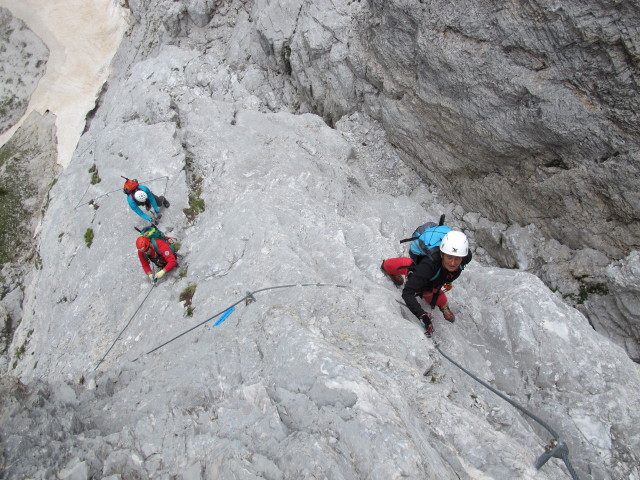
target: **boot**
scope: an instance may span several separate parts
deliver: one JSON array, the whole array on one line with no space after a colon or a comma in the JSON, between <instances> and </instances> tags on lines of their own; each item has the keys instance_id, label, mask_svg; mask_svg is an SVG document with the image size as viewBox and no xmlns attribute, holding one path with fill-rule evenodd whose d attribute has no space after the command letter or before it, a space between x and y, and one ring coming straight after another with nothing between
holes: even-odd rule
<instances>
[{"instance_id":1,"label":"boot","mask_svg":"<svg viewBox=\"0 0 640 480\"><path fill-rule=\"evenodd\" d=\"M380 268L385 274L385 275L389 277L396 286L402 286L404 282L404 277L401 275L392 275L387 272L386 271L383 266L384 266L384 261L383 261Z\"/></svg>"},{"instance_id":2,"label":"boot","mask_svg":"<svg viewBox=\"0 0 640 480\"><path fill-rule=\"evenodd\" d=\"M165 208L169 208L170 206L170 205L169 201L165 198L163 200L163 204Z\"/></svg>"},{"instance_id":3,"label":"boot","mask_svg":"<svg viewBox=\"0 0 640 480\"><path fill-rule=\"evenodd\" d=\"M443 315L444 319L451 323L452 323L456 320L454 315L449 308L448 304L443 305L445 306L439 307Z\"/></svg>"}]
</instances>

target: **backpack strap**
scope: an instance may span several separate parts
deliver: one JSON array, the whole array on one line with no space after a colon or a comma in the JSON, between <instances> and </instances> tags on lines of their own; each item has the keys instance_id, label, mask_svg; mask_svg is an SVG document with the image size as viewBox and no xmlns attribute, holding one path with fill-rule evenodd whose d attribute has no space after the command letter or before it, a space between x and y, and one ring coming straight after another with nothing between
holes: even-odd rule
<instances>
[{"instance_id":1,"label":"backpack strap","mask_svg":"<svg viewBox=\"0 0 640 480\"><path fill-rule=\"evenodd\" d=\"M165 241L174 255L176 254L175 248L169 240L169 237L167 237L163 235L162 237L150 237L150 239L154 246L156 253L160 254L156 241L156 238L160 238L161 240Z\"/></svg>"},{"instance_id":2,"label":"backpack strap","mask_svg":"<svg viewBox=\"0 0 640 480\"><path fill-rule=\"evenodd\" d=\"M439 275L441 271L441 267L440 269L439 267L435 275L428 280L432 281L435 280Z\"/></svg>"},{"instance_id":3,"label":"backpack strap","mask_svg":"<svg viewBox=\"0 0 640 480\"><path fill-rule=\"evenodd\" d=\"M407 269L408 270L416 267L418 265L414 264L411 264L413 265L406 265L398 267L396 268L399 270L403 269ZM434 280L438 277L441 272L441 268L438 268L437 272L429 279L429 281L433 281Z\"/></svg>"}]
</instances>

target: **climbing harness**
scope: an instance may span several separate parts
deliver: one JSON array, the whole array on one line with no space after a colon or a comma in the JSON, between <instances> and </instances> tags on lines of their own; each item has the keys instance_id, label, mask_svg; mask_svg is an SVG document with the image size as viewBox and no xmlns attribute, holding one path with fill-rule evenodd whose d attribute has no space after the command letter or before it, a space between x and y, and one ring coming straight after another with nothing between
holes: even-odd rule
<instances>
[{"instance_id":1,"label":"climbing harness","mask_svg":"<svg viewBox=\"0 0 640 480\"><path fill-rule=\"evenodd\" d=\"M148 355L156 351L192 331L218 317L226 313L239 304L243 302L247 305L256 301L254 294L271 290L295 287L307 287L311 286L324 287L348 288L346 285L315 283L310 283L306 284L292 284L268 287L252 291L247 291L245 296L236 302L219 312L167 341L144 354ZM141 357L138 357L132 361L136 361Z\"/></svg>"},{"instance_id":2,"label":"climbing harness","mask_svg":"<svg viewBox=\"0 0 640 480\"><path fill-rule=\"evenodd\" d=\"M91 185L85 190L85 191L80 199L79 203L74 208L74 210L82 206L88 205L94 203L98 199L111 194L115 192L120 192L123 190L120 188L107 192L103 194L91 199L89 202L81 203ZM164 196L168 187L169 176L163 176L161 177L157 177L153 179L141 181L140 184L149 184L157 180L166 179L166 180L162 196Z\"/></svg>"},{"instance_id":3,"label":"climbing harness","mask_svg":"<svg viewBox=\"0 0 640 480\"><path fill-rule=\"evenodd\" d=\"M438 342L434 340L434 346L441 355L479 383L503 399L538 423L548 431L553 436L553 440L545 448L545 452L536 460L535 465L536 469L540 469L551 457L559 458L563 460L573 480L578 480L577 474L573 468L568 458L569 452L567 444L560 437L549 425L537 416L509 398L485 382L456 362L441 350Z\"/></svg>"}]
</instances>

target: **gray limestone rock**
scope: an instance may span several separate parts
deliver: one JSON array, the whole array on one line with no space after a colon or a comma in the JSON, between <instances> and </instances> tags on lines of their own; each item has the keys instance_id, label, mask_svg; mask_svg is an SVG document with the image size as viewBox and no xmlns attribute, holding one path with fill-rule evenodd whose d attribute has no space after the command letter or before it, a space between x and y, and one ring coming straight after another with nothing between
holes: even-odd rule
<instances>
[{"instance_id":1,"label":"gray limestone rock","mask_svg":"<svg viewBox=\"0 0 640 480\"><path fill-rule=\"evenodd\" d=\"M269 82L295 109L319 113L330 125L353 111L364 111L381 122L390 142L417 171L467 210L478 212L493 223L535 225L545 239L558 241L575 251L590 249L604 253L611 260L621 260L638 247L640 235L638 185L639 170L638 151L638 55L640 15L635 0L611 3L597 0L570 5L549 1L531 3L525 0L499 6L492 2L425 2L387 1L349 2L338 5L331 1L298 2L254 2L249 27L262 50L229 50L237 69L248 63L279 72ZM510 268L522 263L535 265L529 269L545 278L544 269L535 267L536 259L517 259L512 251L495 243L501 236L474 225L478 238L501 265ZM638 320L618 309L616 323L628 323L627 330L636 330ZM569 260L561 284L580 284L579 279L571 278ZM620 292L611 289L607 302L619 302ZM601 318L598 326L606 332L612 323ZM604 275L600 265L594 275ZM293 88L282 87L281 78ZM569 288L564 295L576 294Z\"/></svg>"},{"instance_id":2,"label":"gray limestone rock","mask_svg":"<svg viewBox=\"0 0 640 480\"><path fill-rule=\"evenodd\" d=\"M42 115L32 112L5 145L0 148L0 198L3 204L0 213L0 299L4 321L2 325L4 341L1 351L3 358L7 351L7 346L11 341L14 330L20 322L23 314L24 285L29 282L34 267L40 267L40 259L37 253L40 228L49 199L49 191L60 169L56 164L55 117L50 114Z\"/></svg>"},{"instance_id":3,"label":"gray limestone rock","mask_svg":"<svg viewBox=\"0 0 640 480\"><path fill-rule=\"evenodd\" d=\"M598 330L602 329L606 335L618 344L624 346L634 360L640 363L640 348L636 339L640 338L640 254L636 250L626 258L609 266L606 270L606 277L600 282L594 283L585 289L589 295L585 300L585 306L588 312L593 313L589 317ZM617 292L614 296L607 294L611 291ZM620 319L632 319L629 323Z\"/></svg>"},{"instance_id":4,"label":"gray limestone rock","mask_svg":"<svg viewBox=\"0 0 640 480\"><path fill-rule=\"evenodd\" d=\"M12 16L9 10L0 6L0 72L2 72L2 82L0 82L0 133L4 133L10 128L24 115L31 95L45 71L49 53L47 48L40 38L27 28L23 21Z\"/></svg>"},{"instance_id":5,"label":"gray limestone rock","mask_svg":"<svg viewBox=\"0 0 640 480\"><path fill-rule=\"evenodd\" d=\"M640 371L623 350L593 329L584 316L530 273L473 260L448 295L457 319L453 325L434 312L437 348L399 301L400 292L379 270L381 259L407 254L398 240L444 211L456 229L478 222L497 245L508 245L512 262L550 264L573 258L569 249L539 243L545 232L529 223L496 225L451 203L439 189L423 185L397 153L399 126L384 122L393 103L410 113L409 97L366 102L382 123L363 113L334 118L330 128L319 114L305 113L316 93L331 98L331 89L312 91L295 106L292 76L303 74L295 48L289 57L285 43L269 43L270 22L259 14L286 11L305 28L289 31L282 17L273 22L275 40L292 31L292 46L308 42L310 59L326 66L326 78L336 78L330 59L373 77L362 62L344 57L344 43L325 56L337 39L383 4L311 2L237 2L214 11L210 32L179 15L171 17L158 1L130 1L138 20L114 61L114 73L68 167L53 186L38 238L39 269L25 283L22 319L9 350L9 374L1 378L0 436L6 478L208 478L269 479L509 478L556 479L568 476L562 460L552 458L539 472L533 465L551 439L550 433L443 358L443 352L555 428L569 446L570 460L581 478L612 479L638 477ZM159 228L180 241L179 266L153 287L140 267L134 243L143 221L126 206L121 175L138 178L171 201ZM634 288L636 256L607 269L609 282ZM585 250L571 267L577 275L602 264L600 254ZM425 137L402 137L403 149L412 149ZM222 324L215 323L231 304L235 309ZM90 170L95 164L102 181L93 184ZM270 45L283 55L268 60ZM349 92L331 105L346 105ZM192 291L188 310L182 293ZM518 61L536 63L524 53ZM261 25L262 41L252 23ZM404 2L408 13L418 6ZM242 62L254 65L240 73Z\"/></svg>"}]
</instances>

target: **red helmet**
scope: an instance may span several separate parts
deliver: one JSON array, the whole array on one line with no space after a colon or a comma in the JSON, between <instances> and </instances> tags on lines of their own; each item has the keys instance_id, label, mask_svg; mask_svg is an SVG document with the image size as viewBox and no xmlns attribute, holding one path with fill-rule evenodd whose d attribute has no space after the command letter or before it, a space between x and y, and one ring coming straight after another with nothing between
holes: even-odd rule
<instances>
[{"instance_id":1,"label":"red helmet","mask_svg":"<svg viewBox=\"0 0 640 480\"><path fill-rule=\"evenodd\" d=\"M144 236L139 236L136 241L136 247L138 251L143 252L145 251L151 246L151 242L149 238Z\"/></svg>"},{"instance_id":2,"label":"red helmet","mask_svg":"<svg viewBox=\"0 0 640 480\"><path fill-rule=\"evenodd\" d=\"M124 184L124 188L123 189L126 194L129 194L135 190L139 185L139 183L135 180L127 179Z\"/></svg>"}]
</instances>

